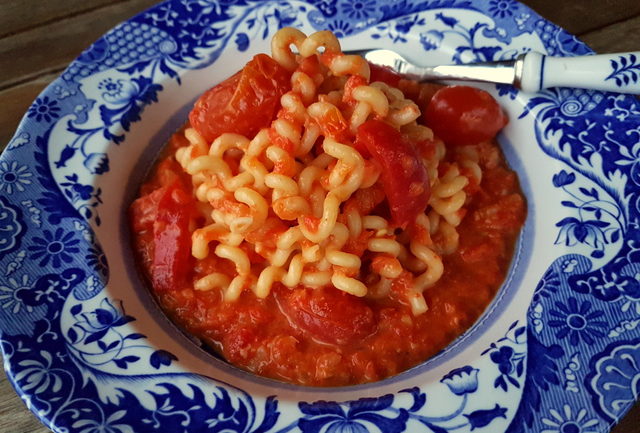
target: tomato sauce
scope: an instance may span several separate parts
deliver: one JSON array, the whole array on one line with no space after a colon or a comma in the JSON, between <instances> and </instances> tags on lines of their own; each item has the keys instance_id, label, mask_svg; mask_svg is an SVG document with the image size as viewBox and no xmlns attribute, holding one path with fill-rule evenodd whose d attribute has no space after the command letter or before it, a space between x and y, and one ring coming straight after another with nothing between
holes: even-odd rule
<instances>
[{"instance_id":1,"label":"tomato sauce","mask_svg":"<svg viewBox=\"0 0 640 433\"><path fill-rule=\"evenodd\" d=\"M392 295L404 291L411 278L397 278L389 298L381 300L356 298L330 287L314 290L301 287L292 290L275 285L271 296L261 300L247 289L236 302L224 302L220 290L198 291L193 288L193 282L213 272L233 272L233 264L212 254L204 260L196 260L185 255L158 267L158 248L167 248L165 239L173 237L178 244L183 244L185 233L192 231L197 203L190 188L190 177L183 172L173 156L177 148L186 144L180 132L174 135L130 210L130 219L134 234L133 245L139 263L164 311L187 332L198 337L232 364L259 375L297 384L315 386L341 386L376 381L395 375L424 361L444 348L474 323L492 300L506 275L517 237L526 215L526 205L515 173L508 168L497 143L489 141L478 145L483 176L481 184L466 186L477 190L459 229L460 243L456 252L444 256L444 276L423 294L430 309L424 314L413 316L410 308ZM180 269L177 279L169 281L167 275L159 275L165 268ZM178 201L185 211L177 213L163 210L168 201L170 210ZM171 226L171 234L162 236L163 224ZM281 232L283 227L272 227L273 235ZM291 325L292 314L295 323L303 323L303 327ZM359 249L355 242L347 248Z\"/></svg>"}]
</instances>

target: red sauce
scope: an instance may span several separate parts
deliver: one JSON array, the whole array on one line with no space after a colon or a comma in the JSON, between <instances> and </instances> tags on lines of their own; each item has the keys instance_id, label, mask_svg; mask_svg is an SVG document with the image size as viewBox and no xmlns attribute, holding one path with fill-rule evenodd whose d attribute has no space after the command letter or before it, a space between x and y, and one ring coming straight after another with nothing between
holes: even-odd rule
<instances>
[{"instance_id":1,"label":"red sauce","mask_svg":"<svg viewBox=\"0 0 640 433\"><path fill-rule=\"evenodd\" d=\"M515 242L525 218L526 207L515 173L508 168L497 145L489 142L479 145L483 177L480 185L469 185L476 193L459 228L460 244L456 253L444 256L444 274L438 282L423 293L430 310L418 316L413 316L409 307L392 296L405 290L412 279L407 275L396 280L390 298L383 300L357 298L357 303L326 302L348 296L331 287L314 290L299 288L293 291L274 286L274 295L260 300L249 290L245 290L237 302L225 303L219 290L203 292L192 289L194 281L212 272L228 272L234 268L231 263L214 255L188 265L185 278L170 289L151 287L165 312L186 331L202 339L231 363L256 374L298 384L317 386L339 386L376 381L399 373L424 361L445 347L474 323L492 300L504 279L510 263ZM142 269L150 281L157 281L154 265L155 249L154 225L158 224L158 202L164 189L177 185L187 191L190 180L173 157L176 148L186 144L179 132L172 139L164 155L141 190L140 198L131 205L130 214L134 235L134 248ZM292 327L287 317L289 305L298 305L297 313L314 310L314 317L302 317L306 330ZM323 334L322 325L314 322L316 316L340 325ZM347 249L359 250L362 239L347 245ZM190 203L181 203L188 208L198 206L191 192ZM369 202L374 198L355 197L352 202L360 207L358 200ZM347 322L354 332L342 333L341 327ZM274 235L282 231L283 227L273 227ZM345 334L358 337L343 339ZM185 194L177 194L183 202Z\"/></svg>"}]
</instances>

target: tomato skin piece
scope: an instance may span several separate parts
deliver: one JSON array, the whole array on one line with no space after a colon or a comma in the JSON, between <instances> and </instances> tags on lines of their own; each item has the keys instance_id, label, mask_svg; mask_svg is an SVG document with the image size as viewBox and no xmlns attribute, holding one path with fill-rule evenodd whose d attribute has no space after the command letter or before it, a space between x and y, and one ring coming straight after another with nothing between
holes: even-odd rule
<instances>
[{"instance_id":1,"label":"tomato skin piece","mask_svg":"<svg viewBox=\"0 0 640 433\"><path fill-rule=\"evenodd\" d=\"M270 57L264 54L258 54L239 72L205 92L196 102L193 109L189 115L189 120L192 126L210 143L223 133L230 132L252 137L262 128L268 127L279 109L281 96L290 89L290 73Z\"/></svg>"},{"instance_id":2,"label":"tomato skin piece","mask_svg":"<svg viewBox=\"0 0 640 433\"><path fill-rule=\"evenodd\" d=\"M357 102L353 97L353 92L357 87L362 86L368 85L367 80L363 77L359 75L351 75L347 81L344 86L344 91L342 101L349 104L356 104Z\"/></svg>"},{"instance_id":3,"label":"tomato skin piece","mask_svg":"<svg viewBox=\"0 0 640 433\"><path fill-rule=\"evenodd\" d=\"M158 204L165 195L168 188L167 185L156 189L149 193L142 195L132 203L129 211L131 224L134 231L139 232L147 230L153 230L153 225L156 220L158 213Z\"/></svg>"},{"instance_id":4,"label":"tomato skin piece","mask_svg":"<svg viewBox=\"0 0 640 433\"><path fill-rule=\"evenodd\" d=\"M499 104L489 93L477 88L466 86L448 86L437 91L432 98L424 111L424 119L426 124L447 144L460 146L476 144L494 138L499 131L507 124L508 119Z\"/></svg>"},{"instance_id":5,"label":"tomato skin piece","mask_svg":"<svg viewBox=\"0 0 640 433\"><path fill-rule=\"evenodd\" d=\"M339 142L343 142L347 140L349 136L349 127L341 112L337 107L333 106L317 120L317 124L321 128L322 134L326 137L331 137Z\"/></svg>"},{"instance_id":6,"label":"tomato skin piece","mask_svg":"<svg viewBox=\"0 0 640 433\"><path fill-rule=\"evenodd\" d=\"M369 63L370 69L370 82L372 83L377 81L385 83L390 86L394 87L398 87L399 82L402 77L391 69L391 68Z\"/></svg>"},{"instance_id":7,"label":"tomato skin piece","mask_svg":"<svg viewBox=\"0 0 640 433\"><path fill-rule=\"evenodd\" d=\"M291 290L279 285L274 292L276 299L281 310L293 327L304 332L308 332L314 339L327 344L340 345L353 344L374 333L376 329L376 323L372 309L361 299L332 287L316 288L299 287Z\"/></svg>"},{"instance_id":8,"label":"tomato skin piece","mask_svg":"<svg viewBox=\"0 0 640 433\"><path fill-rule=\"evenodd\" d=\"M195 209L192 198L177 182L166 188L157 205L157 215L153 225L153 236L154 250L152 266L152 283L154 288L159 291L178 290L190 285L188 277L193 267L191 253L191 234L189 230L189 224Z\"/></svg>"},{"instance_id":9,"label":"tomato skin piece","mask_svg":"<svg viewBox=\"0 0 640 433\"><path fill-rule=\"evenodd\" d=\"M369 120L358 127L354 148L365 148L382 167L382 172L381 176L383 188L386 196L394 225L404 228L415 221L416 217L426 209L430 195L430 184L427 171L416 148L398 131L386 123L378 120Z\"/></svg>"}]
</instances>

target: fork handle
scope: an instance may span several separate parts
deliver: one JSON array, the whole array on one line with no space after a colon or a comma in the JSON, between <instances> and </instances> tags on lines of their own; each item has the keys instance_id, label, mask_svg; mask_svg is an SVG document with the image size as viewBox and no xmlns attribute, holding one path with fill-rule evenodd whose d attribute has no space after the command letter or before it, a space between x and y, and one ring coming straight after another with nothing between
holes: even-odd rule
<instances>
[{"instance_id":1,"label":"fork handle","mask_svg":"<svg viewBox=\"0 0 640 433\"><path fill-rule=\"evenodd\" d=\"M640 94L640 51L632 52L572 57L557 57L547 56L537 52L529 52L517 58L515 66L516 78L515 85L524 91L532 93L551 87L566 87L581 88L622 93Z\"/></svg>"}]
</instances>

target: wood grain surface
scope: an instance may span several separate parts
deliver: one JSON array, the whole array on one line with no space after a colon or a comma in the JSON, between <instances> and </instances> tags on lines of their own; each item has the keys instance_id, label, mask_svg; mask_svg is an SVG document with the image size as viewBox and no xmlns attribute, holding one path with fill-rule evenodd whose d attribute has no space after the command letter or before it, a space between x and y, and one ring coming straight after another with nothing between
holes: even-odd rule
<instances>
[{"instance_id":1,"label":"wood grain surface","mask_svg":"<svg viewBox=\"0 0 640 433\"><path fill-rule=\"evenodd\" d=\"M154 4L154 0L0 0L0 105L2 112L0 119L0 150L4 148L15 131L18 123L35 97L76 57L95 40L115 25ZM522 0L529 6L548 19L577 35L598 53L640 50L640 0ZM45 433L51 432L32 415L15 393L4 374L0 372L0 433ZM613 433L640 433L640 405L636 404L618 426L614 427Z\"/></svg>"}]
</instances>

